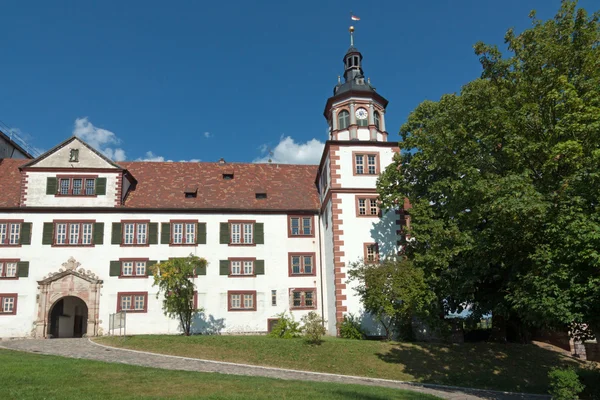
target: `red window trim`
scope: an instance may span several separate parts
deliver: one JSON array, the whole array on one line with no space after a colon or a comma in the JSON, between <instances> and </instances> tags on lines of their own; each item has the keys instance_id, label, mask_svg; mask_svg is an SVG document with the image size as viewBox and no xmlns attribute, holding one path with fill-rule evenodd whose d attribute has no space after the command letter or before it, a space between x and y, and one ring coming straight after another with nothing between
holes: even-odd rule
<instances>
[{"instance_id":1,"label":"red window trim","mask_svg":"<svg viewBox=\"0 0 600 400\"><path fill-rule=\"evenodd\" d=\"M0 293L0 316L3 315L16 315L17 311L18 295L18 293ZM13 311L11 312L3 312L4 302L4 298L8 298L6 297L10 297L14 298L14 302Z\"/></svg>"},{"instance_id":2,"label":"red window trim","mask_svg":"<svg viewBox=\"0 0 600 400\"><path fill-rule=\"evenodd\" d=\"M309 237L315 237L315 228L314 215L310 215L290 214L288 217L288 238ZM310 218L311 224L311 234L305 234L301 233L296 235L292 234L292 218L299 218L299 227L300 231L298 232L303 232L303 218Z\"/></svg>"},{"instance_id":3,"label":"red window trim","mask_svg":"<svg viewBox=\"0 0 600 400\"><path fill-rule=\"evenodd\" d=\"M198 224L199 220L189 220L170 220L170 241L169 246L178 247L182 247L197 246ZM195 224L194 237L194 243L183 243L185 239L186 235L185 228L185 224L191 224ZM182 243L178 243L174 243L174 230L173 224L184 224L182 228Z\"/></svg>"},{"instance_id":4,"label":"red window trim","mask_svg":"<svg viewBox=\"0 0 600 400\"><path fill-rule=\"evenodd\" d=\"M380 174L380 160L379 153L374 153L366 151L353 151L352 156L353 176L366 176L375 177ZM365 173L359 175L356 171L356 156L361 155L363 156L363 166ZM376 159L375 162L375 174L368 174L368 157L366 157L370 155L374 155Z\"/></svg>"},{"instance_id":5,"label":"red window trim","mask_svg":"<svg viewBox=\"0 0 600 400\"><path fill-rule=\"evenodd\" d=\"M366 195L356 195L355 198L356 217L365 218L377 218L381 217L381 210L378 203L378 196ZM369 202L365 202L366 211L365 209L366 214L362 215L359 212L359 200L361 199L369 200ZM368 213L370 210L370 202L375 200L377 208L377 214L372 214Z\"/></svg>"},{"instance_id":6,"label":"red window trim","mask_svg":"<svg viewBox=\"0 0 600 400\"><path fill-rule=\"evenodd\" d=\"M272 330L271 325L272 321L277 321L280 319L278 318L267 318L267 333L270 333Z\"/></svg>"},{"instance_id":7,"label":"red window trim","mask_svg":"<svg viewBox=\"0 0 600 400\"><path fill-rule=\"evenodd\" d=\"M198 309L198 293L199 292L195 291L193 293L193 307L194 309Z\"/></svg>"},{"instance_id":8,"label":"red window trim","mask_svg":"<svg viewBox=\"0 0 600 400\"><path fill-rule=\"evenodd\" d=\"M0 247L4 247L17 248L22 246L20 242L21 242L21 238L22 228L24 222L24 218L19 220L0 220L0 224L7 224L7 235L4 243L0 242ZM10 226L11 224L15 224L17 223L21 225L19 231L19 240L17 244L9 244L10 240Z\"/></svg>"},{"instance_id":9,"label":"red window trim","mask_svg":"<svg viewBox=\"0 0 600 400\"><path fill-rule=\"evenodd\" d=\"M248 257L230 257L229 259L228 257L229 265L229 273L228 277L233 278L235 278L256 277L256 258ZM252 269L253 273L251 274L233 274L232 271L232 261L238 261L242 262L241 269L243 272L243 262L246 261L252 261L253 265Z\"/></svg>"},{"instance_id":10,"label":"red window trim","mask_svg":"<svg viewBox=\"0 0 600 400\"><path fill-rule=\"evenodd\" d=\"M317 309L317 288L289 288L289 300L290 310L308 310ZM313 306L308 307L304 305L296 307L293 304L293 293L296 292L309 292L309 291L313 292ZM301 298L303 304L306 302L303 294Z\"/></svg>"},{"instance_id":11,"label":"red window trim","mask_svg":"<svg viewBox=\"0 0 600 400\"><path fill-rule=\"evenodd\" d=\"M148 296L148 292L147 291L145 292L118 292L117 295L117 312L119 312L123 311L121 308L121 298L124 296L132 296L132 307L134 304L134 300L133 296L140 295L144 295L144 306L143 310L126 310L126 313L147 313Z\"/></svg>"},{"instance_id":12,"label":"red window trim","mask_svg":"<svg viewBox=\"0 0 600 400\"><path fill-rule=\"evenodd\" d=\"M256 291L241 291L235 290L233 291L228 291L227 293L228 305L228 311L240 311L244 312L251 311L256 311L257 309L257 300ZM238 294L242 296L241 299L241 305L242 307L244 302L243 295L247 295L249 294L253 295L253 308L232 308L231 305L231 296L234 295L238 295Z\"/></svg>"},{"instance_id":13,"label":"red window trim","mask_svg":"<svg viewBox=\"0 0 600 400\"><path fill-rule=\"evenodd\" d=\"M121 247L149 247L149 228L150 220L121 220L121 231L122 229ZM135 224L134 229L133 244L125 244L125 224ZM138 244L137 242L138 224L146 224L146 244Z\"/></svg>"},{"instance_id":14,"label":"red window trim","mask_svg":"<svg viewBox=\"0 0 600 400\"><path fill-rule=\"evenodd\" d=\"M315 266L316 260L316 252L289 252L288 255L288 276L291 277L312 276L316 276L316 270ZM299 256L301 257L301 261L300 265L302 270L304 269L304 258L302 257L308 256L312 256L312 273L308 274L304 273L294 274L292 267L292 257Z\"/></svg>"},{"instance_id":15,"label":"red window trim","mask_svg":"<svg viewBox=\"0 0 600 400\"><path fill-rule=\"evenodd\" d=\"M52 247L95 247L94 238L94 225L96 222L96 220L53 220L53 240ZM69 244L69 228L71 224L86 224L88 223L92 224L92 244L79 244L73 245ZM63 224L67 223L65 244L57 244L56 241L57 230L56 225L59 224ZM83 230L80 226L80 235L79 237L81 241L83 237Z\"/></svg>"},{"instance_id":16,"label":"red window trim","mask_svg":"<svg viewBox=\"0 0 600 400\"><path fill-rule=\"evenodd\" d=\"M7 277L6 274L6 270L5 266L1 268L0 269L0 280L17 280L19 279L18 272L19 274L18 268L18 264L17 266L16 273L16 277ZM0 264L9 263L16 263L20 262L20 259L0 259Z\"/></svg>"},{"instance_id":17,"label":"red window trim","mask_svg":"<svg viewBox=\"0 0 600 400\"><path fill-rule=\"evenodd\" d=\"M254 229L255 229L254 225L256 222L256 220L228 220L229 228L229 246L256 246L255 239L255 233ZM243 243L244 235L242 225L240 228L240 243L232 243L232 224L253 224L252 231L252 243Z\"/></svg>"},{"instance_id":18,"label":"red window trim","mask_svg":"<svg viewBox=\"0 0 600 400\"><path fill-rule=\"evenodd\" d=\"M120 274L118 278L121 279L141 279L148 278L148 266L147 264L149 260L149 258L120 258L119 260L121 264L121 270ZM138 262L146 262L146 270L145 268L146 274L144 275L136 275L136 268L135 264L136 260ZM124 275L123 272L123 263L125 262L132 262L134 263L132 269L132 275Z\"/></svg>"},{"instance_id":19,"label":"red window trim","mask_svg":"<svg viewBox=\"0 0 600 400\"><path fill-rule=\"evenodd\" d=\"M85 194L85 179L94 179L98 178L98 175L56 175L57 181L57 193L53 196L58 197L86 197L90 198L97 197L96 190L96 183L94 183L94 195L89 195ZM73 191L73 179L82 179L82 194L77 195L72 193ZM63 179L70 179L69 186L69 194L60 194L60 181Z\"/></svg>"},{"instance_id":20,"label":"red window trim","mask_svg":"<svg viewBox=\"0 0 600 400\"><path fill-rule=\"evenodd\" d=\"M374 264L379 262L379 252L378 243L372 242L368 242L370 243L365 243L363 244L364 256L364 263L367 264ZM375 260L371 261L367 261L367 250L369 246L375 246Z\"/></svg>"}]
</instances>

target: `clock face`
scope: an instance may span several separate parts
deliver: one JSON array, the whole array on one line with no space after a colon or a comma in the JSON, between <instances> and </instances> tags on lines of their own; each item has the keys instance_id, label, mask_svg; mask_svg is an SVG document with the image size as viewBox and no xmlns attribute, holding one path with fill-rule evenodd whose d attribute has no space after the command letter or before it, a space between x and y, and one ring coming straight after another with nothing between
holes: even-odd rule
<instances>
[{"instance_id":1,"label":"clock face","mask_svg":"<svg viewBox=\"0 0 600 400\"><path fill-rule=\"evenodd\" d=\"M367 119L368 115L367 110L363 108L360 108L356 110L355 114L357 119L358 119L362 120Z\"/></svg>"}]
</instances>

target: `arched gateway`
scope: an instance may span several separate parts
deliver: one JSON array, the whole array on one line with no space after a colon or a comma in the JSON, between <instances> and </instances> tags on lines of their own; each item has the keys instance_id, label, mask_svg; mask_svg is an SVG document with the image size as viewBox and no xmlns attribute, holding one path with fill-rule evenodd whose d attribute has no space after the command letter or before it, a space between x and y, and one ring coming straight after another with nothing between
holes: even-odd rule
<instances>
[{"instance_id":1,"label":"arched gateway","mask_svg":"<svg viewBox=\"0 0 600 400\"><path fill-rule=\"evenodd\" d=\"M99 279L90 271L85 271L75 259L71 257L57 273L53 273L38 282L38 308L37 319L34 323L32 335L36 338L97 336L99 332L99 311L100 291L103 281Z\"/></svg>"}]
</instances>

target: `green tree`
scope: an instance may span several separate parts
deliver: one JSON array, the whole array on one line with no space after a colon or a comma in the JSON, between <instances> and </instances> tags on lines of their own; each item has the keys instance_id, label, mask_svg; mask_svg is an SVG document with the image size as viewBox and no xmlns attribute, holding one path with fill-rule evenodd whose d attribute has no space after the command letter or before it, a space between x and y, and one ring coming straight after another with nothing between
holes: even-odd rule
<instances>
[{"instance_id":1,"label":"green tree","mask_svg":"<svg viewBox=\"0 0 600 400\"><path fill-rule=\"evenodd\" d=\"M349 280L358 282L354 289L359 296L366 312L370 313L380 322L384 329L388 340L392 339L394 332L398 333L405 338L411 335L411 321L413 316L427 317L431 306L434 302L434 296L428 287L422 270L413 266L411 262L403 258L388 258L378 263L372 263L356 262L351 264L348 272Z\"/></svg>"},{"instance_id":2,"label":"green tree","mask_svg":"<svg viewBox=\"0 0 600 400\"><path fill-rule=\"evenodd\" d=\"M195 286L192 279L198 269L207 267L207 263L206 259L191 255L186 258L174 258L155 265L152 271L154 278L153 286L158 286L157 299L162 293L163 297L163 310L165 315L171 318L178 318L181 328L186 336L190 335L192 318L194 314L203 310L194 306L194 294Z\"/></svg>"},{"instance_id":3,"label":"green tree","mask_svg":"<svg viewBox=\"0 0 600 400\"><path fill-rule=\"evenodd\" d=\"M413 239L406 244L406 253L416 266L422 268L439 298L445 299L447 311L461 311L464 304L471 304L476 314L492 312L494 323L513 316L534 325L564 326L572 322L586 322L600 331L600 55L599 12L590 15L573 1L564 0L554 19L540 22L531 12L532 27L517 35L510 29L504 38L511 56L505 58L496 47L477 42L475 49L483 68L481 77L465 85L459 94L444 95L438 102L425 101L414 110L401 128L401 153L381 176L377 186L385 207L394 207L407 196L412 205L410 231Z\"/></svg>"}]
</instances>

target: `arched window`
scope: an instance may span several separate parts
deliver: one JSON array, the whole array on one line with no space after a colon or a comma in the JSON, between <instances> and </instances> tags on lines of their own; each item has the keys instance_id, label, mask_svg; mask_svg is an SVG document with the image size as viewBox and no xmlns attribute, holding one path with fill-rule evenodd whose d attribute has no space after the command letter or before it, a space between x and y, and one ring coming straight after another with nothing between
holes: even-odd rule
<instances>
[{"instance_id":1,"label":"arched window","mask_svg":"<svg viewBox=\"0 0 600 400\"><path fill-rule=\"evenodd\" d=\"M359 127L367 127L368 125L368 119L366 118L364 119L357 119L357 123Z\"/></svg>"},{"instance_id":2,"label":"arched window","mask_svg":"<svg viewBox=\"0 0 600 400\"><path fill-rule=\"evenodd\" d=\"M341 110L338 114L338 129L347 129L349 125L350 120L350 116L348 111L346 110Z\"/></svg>"},{"instance_id":3,"label":"arched window","mask_svg":"<svg viewBox=\"0 0 600 400\"><path fill-rule=\"evenodd\" d=\"M374 114L374 123L377 130L381 130L380 125L381 127L380 120L380 116L379 112L375 111Z\"/></svg>"}]
</instances>

